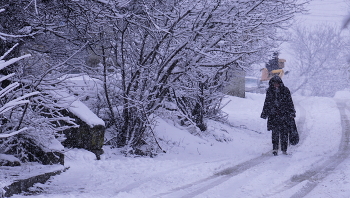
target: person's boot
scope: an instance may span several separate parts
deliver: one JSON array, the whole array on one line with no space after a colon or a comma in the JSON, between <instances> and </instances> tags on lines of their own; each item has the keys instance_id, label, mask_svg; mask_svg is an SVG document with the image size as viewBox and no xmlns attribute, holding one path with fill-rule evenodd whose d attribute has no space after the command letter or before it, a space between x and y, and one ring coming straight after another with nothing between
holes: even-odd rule
<instances>
[{"instance_id":1,"label":"person's boot","mask_svg":"<svg viewBox=\"0 0 350 198\"><path fill-rule=\"evenodd\" d=\"M274 156L277 156L278 154L277 150L273 150L273 152L272 152Z\"/></svg>"},{"instance_id":2,"label":"person's boot","mask_svg":"<svg viewBox=\"0 0 350 198\"><path fill-rule=\"evenodd\" d=\"M288 155L286 151L282 151L282 152L284 155Z\"/></svg>"}]
</instances>

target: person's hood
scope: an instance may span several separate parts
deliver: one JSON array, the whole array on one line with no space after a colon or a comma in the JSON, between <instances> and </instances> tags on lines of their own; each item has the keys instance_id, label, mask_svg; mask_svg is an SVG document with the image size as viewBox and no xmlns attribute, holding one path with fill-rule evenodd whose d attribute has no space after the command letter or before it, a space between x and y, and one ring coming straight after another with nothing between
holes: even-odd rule
<instances>
[{"instance_id":1,"label":"person's hood","mask_svg":"<svg viewBox=\"0 0 350 198\"><path fill-rule=\"evenodd\" d=\"M279 76L276 75L272 77L269 82L269 88L270 88L274 87L274 83L276 82L280 84L280 87L284 87L284 84L282 80Z\"/></svg>"}]
</instances>

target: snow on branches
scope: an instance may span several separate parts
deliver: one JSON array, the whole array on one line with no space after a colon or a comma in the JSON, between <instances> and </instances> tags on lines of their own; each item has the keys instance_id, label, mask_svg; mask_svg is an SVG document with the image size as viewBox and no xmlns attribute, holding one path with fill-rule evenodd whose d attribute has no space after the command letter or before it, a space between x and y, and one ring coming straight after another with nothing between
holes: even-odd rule
<instances>
[{"instance_id":1,"label":"snow on branches","mask_svg":"<svg viewBox=\"0 0 350 198\"><path fill-rule=\"evenodd\" d=\"M1 107L0 108L0 116L7 112L8 111L20 105L24 104L29 103L29 100L25 99L27 98L37 94L40 92L32 92L12 100L6 103ZM22 59L30 56L30 54L24 55L20 57L11 59L6 61L4 59L17 45L17 44L7 51L4 55L0 57L0 70L1 70L10 65ZM0 91L0 98L6 97L6 93L7 94L15 89L21 85L17 82L15 82L10 84L1 90ZM19 130L13 131L10 133L4 134L0 134L0 138L7 138L26 130L27 129L26 127ZM7 75L0 78L0 82L2 82L7 79L15 75L12 73Z\"/></svg>"}]
</instances>

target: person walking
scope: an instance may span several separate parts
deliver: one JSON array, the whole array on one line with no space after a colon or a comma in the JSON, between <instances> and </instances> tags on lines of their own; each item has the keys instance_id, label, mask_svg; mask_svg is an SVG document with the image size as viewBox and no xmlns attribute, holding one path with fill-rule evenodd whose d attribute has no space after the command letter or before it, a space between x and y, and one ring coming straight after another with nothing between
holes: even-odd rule
<instances>
[{"instance_id":1,"label":"person walking","mask_svg":"<svg viewBox=\"0 0 350 198\"><path fill-rule=\"evenodd\" d=\"M296 113L290 91L284 84L282 80L279 76L275 75L269 81L269 86L267 89L266 96L263 108L260 118L267 119L267 129L268 131L272 130L273 155L278 155L279 143L281 146L281 150L283 154L287 155L288 139L293 127L294 120Z\"/></svg>"}]
</instances>

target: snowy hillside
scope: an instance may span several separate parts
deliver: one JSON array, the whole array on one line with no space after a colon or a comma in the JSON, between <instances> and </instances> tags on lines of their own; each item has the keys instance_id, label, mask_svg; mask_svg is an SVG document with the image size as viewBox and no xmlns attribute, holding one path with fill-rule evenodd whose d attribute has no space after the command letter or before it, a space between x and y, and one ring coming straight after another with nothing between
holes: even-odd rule
<instances>
[{"instance_id":1,"label":"snowy hillside","mask_svg":"<svg viewBox=\"0 0 350 198\"><path fill-rule=\"evenodd\" d=\"M259 119L265 95L257 94L247 94L247 98L228 97L224 100L232 100L224 109L229 115L230 126L214 122L209 122L209 129L207 134L201 137L193 135L170 124L160 120L156 129L161 145L167 152L154 158L128 158L112 153L116 151L105 147L105 153L100 161L95 161L95 155L86 151L74 149L66 152L66 166L71 166L68 171L52 178L45 184L39 184L31 190L43 191L41 194L26 196L31 197L59 198L64 197L95 197L136 198L147 197L159 198L172 197L208 197L212 198L227 197L320 197L350 197L350 182L349 136L350 130L349 125L350 92L338 92L335 98L309 97L294 96L297 113L297 124L299 129L301 140L297 146L292 146L288 148L289 155L272 156L271 151L272 147L270 137L272 132L266 131L266 120ZM25 195L15 195L16 198L23 197ZM218 143L215 138L224 141Z\"/></svg>"}]
</instances>

